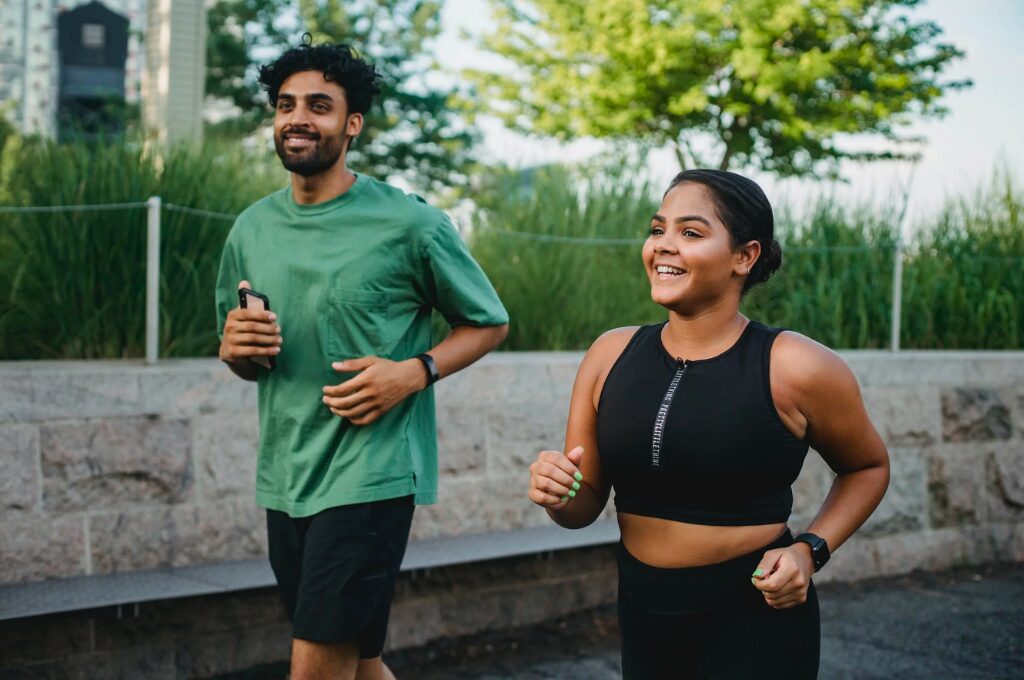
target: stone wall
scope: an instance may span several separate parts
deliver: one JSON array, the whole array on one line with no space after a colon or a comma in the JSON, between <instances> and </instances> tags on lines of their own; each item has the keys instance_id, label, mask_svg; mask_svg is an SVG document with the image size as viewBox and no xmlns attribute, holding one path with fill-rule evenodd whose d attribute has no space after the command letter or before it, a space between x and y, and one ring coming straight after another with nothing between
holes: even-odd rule
<instances>
[{"instance_id":1,"label":"stone wall","mask_svg":"<svg viewBox=\"0 0 1024 680\"><path fill-rule=\"evenodd\" d=\"M264 556L263 517L254 504L255 390L213 360L186 360L145 367L131 362L50 362L0 363L0 584ZM879 510L815 580L850 580L958 565L1024 560L1024 353L844 352L859 379L870 415L889 446L892 462L891 487ZM272 589L0 622L0 678L116 677L161 679L206 678L288 658L290 628ZM527 467L540 448L561 448L570 387L580 356L574 353L498 354L438 385L441 462L440 503L417 510L413 539L545 525L547 516L525 499ZM597 547L406 573L397 585L388 648L408 648L445 636L524 625L615 600L614 548ZM795 487L794 530L805 526L825 495L833 475L812 452Z\"/></svg>"},{"instance_id":2,"label":"stone wall","mask_svg":"<svg viewBox=\"0 0 1024 680\"><path fill-rule=\"evenodd\" d=\"M262 512L254 505L255 390L212 359L165 361L152 368L129 362L0 362L0 584L262 556L266 550ZM859 378L870 415L890 448L893 475L888 495L866 526L839 552L822 578L855 579L958 564L1024 559L1024 352L982 352L848 352L843 354ZM441 462L440 503L417 510L412 539L545 525L547 516L525 499L527 466L541 448L561 448L569 393L580 355L573 353L497 353L437 386ZM795 487L794 528L804 527L826 494L832 474L812 452Z\"/></svg>"}]
</instances>

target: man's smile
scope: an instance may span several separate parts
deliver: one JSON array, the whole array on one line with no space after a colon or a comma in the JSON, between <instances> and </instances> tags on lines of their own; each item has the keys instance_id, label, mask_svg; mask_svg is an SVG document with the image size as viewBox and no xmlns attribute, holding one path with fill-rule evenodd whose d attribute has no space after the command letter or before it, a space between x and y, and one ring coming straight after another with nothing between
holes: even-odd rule
<instances>
[{"instance_id":1,"label":"man's smile","mask_svg":"<svg viewBox=\"0 0 1024 680\"><path fill-rule=\"evenodd\" d=\"M293 133L284 134L282 137L284 147L289 151L303 151L314 148L318 140L318 136L308 133Z\"/></svg>"}]
</instances>

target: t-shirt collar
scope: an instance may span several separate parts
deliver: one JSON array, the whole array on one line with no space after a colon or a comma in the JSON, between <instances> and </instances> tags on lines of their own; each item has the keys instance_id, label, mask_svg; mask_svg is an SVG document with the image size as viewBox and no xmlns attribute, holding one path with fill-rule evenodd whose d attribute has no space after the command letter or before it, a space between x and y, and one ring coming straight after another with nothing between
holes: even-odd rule
<instances>
[{"instance_id":1,"label":"t-shirt collar","mask_svg":"<svg viewBox=\"0 0 1024 680\"><path fill-rule=\"evenodd\" d=\"M354 172L355 182L342 194L323 202L309 205L296 203L292 194L292 189L290 185L286 188L285 196L288 207L294 214L305 216L322 214L337 209L350 203L361 193L367 182L363 176Z\"/></svg>"}]
</instances>

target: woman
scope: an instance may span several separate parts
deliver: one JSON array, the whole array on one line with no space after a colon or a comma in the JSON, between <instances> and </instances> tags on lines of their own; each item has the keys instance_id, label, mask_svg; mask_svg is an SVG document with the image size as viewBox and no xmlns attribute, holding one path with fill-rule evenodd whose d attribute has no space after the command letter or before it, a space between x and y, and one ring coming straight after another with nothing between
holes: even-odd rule
<instances>
[{"instance_id":1,"label":"woman","mask_svg":"<svg viewBox=\"0 0 1024 680\"><path fill-rule=\"evenodd\" d=\"M820 636L817 601L811 577L873 512L888 485L888 454L865 410L854 375L834 352L806 337L750 321L739 312L740 298L753 286L768 279L783 261L769 202L757 183L734 173L691 169L674 178L653 221L642 253L653 300L668 310L667 323L611 330L597 339L583 359L572 391L565 453L544 450L531 466L530 500L544 507L555 522L570 529L586 526L599 516L613 487L621 534L619 550L619 615L624 679L695 678L813 678L817 675ZM786 525L792 506L792 486L810 445L838 475L809 532L794 539Z\"/></svg>"}]
</instances>

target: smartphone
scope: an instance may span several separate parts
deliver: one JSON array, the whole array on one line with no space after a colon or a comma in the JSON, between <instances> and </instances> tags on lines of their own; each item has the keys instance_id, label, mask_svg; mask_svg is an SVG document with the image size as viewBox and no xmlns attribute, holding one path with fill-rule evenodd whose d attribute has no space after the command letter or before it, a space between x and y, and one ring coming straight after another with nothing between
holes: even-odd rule
<instances>
[{"instance_id":1,"label":"smartphone","mask_svg":"<svg viewBox=\"0 0 1024 680\"><path fill-rule=\"evenodd\" d=\"M265 295L247 288L242 288L238 290L239 304L242 309L252 309L260 311L270 311L270 307L269 298ZM273 370L276 366L275 357L271 356L258 356L254 357L249 357L251 361L269 370Z\"/></svg>"}]
</instances>

